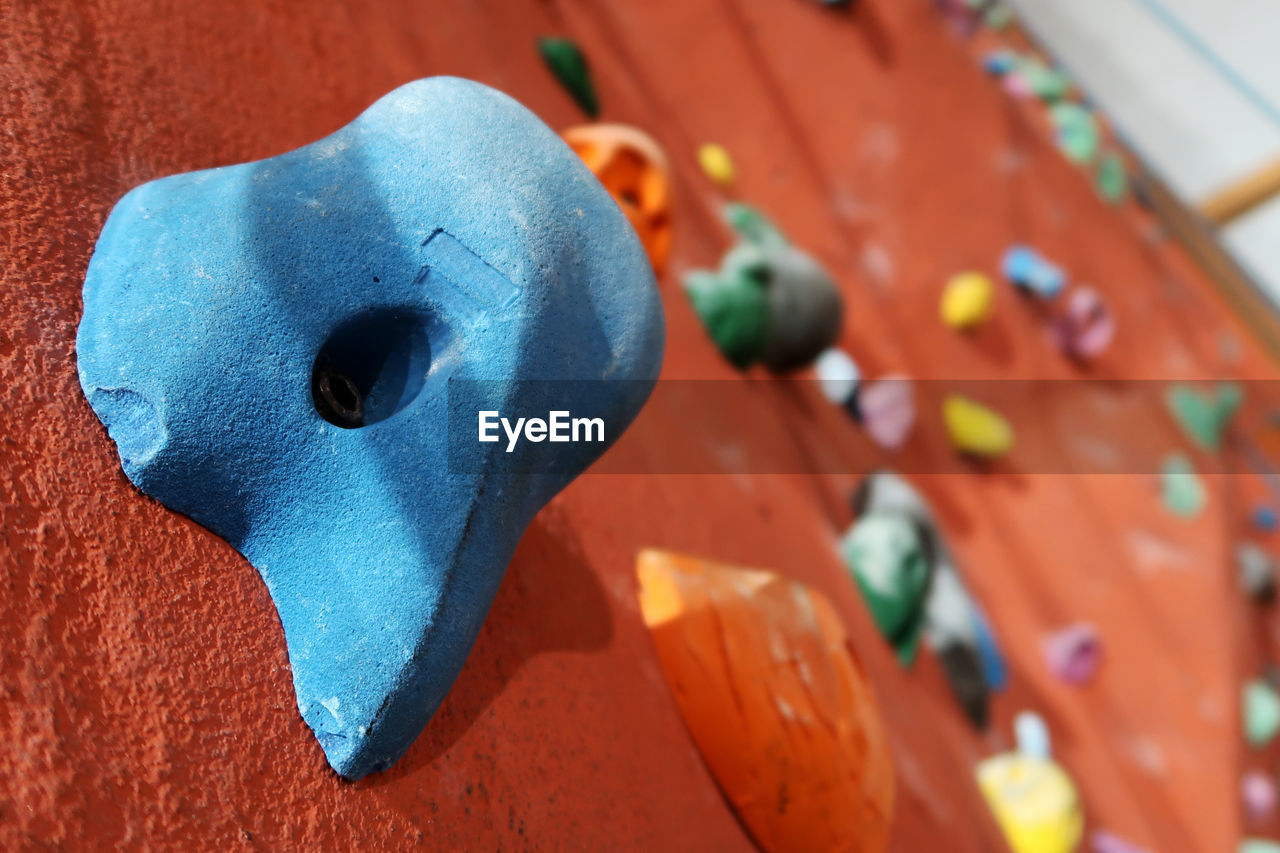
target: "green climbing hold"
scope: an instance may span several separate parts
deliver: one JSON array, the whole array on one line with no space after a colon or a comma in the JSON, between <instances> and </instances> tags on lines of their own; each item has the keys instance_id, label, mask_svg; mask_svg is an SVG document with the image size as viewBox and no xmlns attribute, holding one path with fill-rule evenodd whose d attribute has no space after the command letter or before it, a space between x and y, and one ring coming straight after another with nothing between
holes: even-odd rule
<instances>
[{"instance_id":1,"label":"green climbing hold","mask_svg":"<svg viewBox=\"0 0 1280 853\"><path fill-rule=\"evenodd\" d=\"M1167 509L1175 515L1186 518L1192 518L1199 514L1204 507L1207 497L1204 487L1197 476L1190 460L1184 456L1176 454L1167 458L1163 464L1161 472L1162 484L1162 498Z\"/></svg>"},{"instance_id":2,"label":"green climbing hold","mask_svg":"<svg viewBox=\"0 0 1280 853\"><path fill-rule=\"evenodd\" d=\"M1082 164L1092 161L1096 155L1100 140L1100 136L1097 122L1092 113L1081 104L1063 101L1054 104L1050 109L1050 117L1056 131L1059 147L1071 161Z\"/></svg>"},{"instance_id":3,"label":"green climbing hold","mask_svg":"<svg viewBox=\"0 0 1280 853\"><path fill-rule=\"evenodd\" d=\"M850 528L842 540L841 549L847 568L854 578L880 632L894 648L901 664L910 665L915 657L924 623L926 595L930 584L931 568L919 527L904 513L873 513L862 518Z\"/></svg>"},{"instance_id":4,"label":"green climbing hold","mask_svg":"<svg viewBox=\"0 0 1280 853\"><path fill-rule=\"evenodd\" d=\"M1243 729L1247 742L1257 749L1269 744L1280 730L1280 696L1272 686L1263 680L1253 680L1244 685L1241 704Z\"/></svg>"},{"instance_id":5,"label":"green climbing hold","mask_svg":"<svg viewBox=\"0 0 1280 853\"><path fill-rule=\"evenodd\" d=\"M1108 152L1100 158L1095 175L1096 185L1099 195L1109 203L1118 204L1125 200L1128 194L1128 175L1122 159L1119 155L1113 152Z\"/></svg>"},{"instance_id":6,"label":"green climbing hold","mask_svg":"<svg viewBox=\"0 0 1280 853\"><path fill-rule=\"evenodd\" d=\"M778 228L757 209L747 204L738 202L729 202L724 207L724 215L727 222L742 241L764 247L785 246L789 242Z\"/></svg>"},{"instance_id":7,"label":"green climbing hold","mask_svg":"<svg viewBox=\"0 0 1280 853\"><path fill-rule=\"evenodd\" d=\"M1024 80L1028 90L1043 101L1049 103L1057 101L1064 97L1071 87L1071 80L1065 73L1047 66L1044 62L1036 58L1028 58L1021 63L1018 72Z\"/></svg>"},{"instance_id":8,"label":"green climbing hold","mask_svg":"<svg viewBox=\"0 0 1280 853\"><path fill-rule=\"evenodd\" d=\"M1223 435L1230 420L1242 402L1243 396L1239 386L1229 383L1218 384L1212 396L1205 395L1188 385L1172 385L1166 395L1167 408L1186 436L1202 449L1215 453L1221 448Z\"/></svg>"},{"instance_id":9,"label":"green climbing hold","mask_svg":"<svg viewBox=\"0 0 1280 853\"><path fill-rule=\"evenodd\" d=\"M761 268L753 265L743 269L741 275L727 275L706 271L694 271L687 274L684 281L685 290L697 314L716 346L736 368L745 369L760 359L767 345L770 313L768 296L764 282L760 280Z\"/></svg>"},{"instance_id":10,"label":"green climbing hold","mask_svg":"<svg viewBox=\"0 0 1280 853\"><path fill-rule=\"evenodd\" d=\"M988 7L984 15L984 22L987 27L998 31L1003 30L1011 23L1013 16L1011 9L1006 5L999 3L995 3Z\"/></svg>"},{"instance_id":11,"label":"green climbing hold","mask_svg":"<svg viewBox=\"0 0 1280 853\"><path fill-rule=\"evenodd\" d=\"M1236 849L1236 853L1280 853L1280 843L1271 840L1254 838L1252 839L1242 839Z\"/></svg>"},{"instance_id":12,"label":"green climbing hold","mask_svg":"<svg viewBox=\"0 0 1280 853\"><path fill-rule=\"evenodd\" d=\"M583 111L591 118L595 119L600 111L588 64L579 47L572 40L556 37L544 37L539 39L538 46L545 63Z\"/></svg>"}]
</instances>

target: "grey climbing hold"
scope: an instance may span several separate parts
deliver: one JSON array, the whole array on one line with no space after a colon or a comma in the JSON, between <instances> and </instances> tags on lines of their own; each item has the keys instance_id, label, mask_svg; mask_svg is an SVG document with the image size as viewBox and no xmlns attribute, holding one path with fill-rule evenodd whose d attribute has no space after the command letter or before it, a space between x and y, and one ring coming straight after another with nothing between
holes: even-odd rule
<instances>
[{"instance_id":1,"label":"grey climbing hold","mask_svg":"<svg viewBox=\"0 0 1280 853\"><path fill-rule=\"evenodd\" d=\"M727 204L724 216L741 241L724 254L718 271L696 270L685 276L685 288L698 315L722 354L740 370L759 362L775 373L785 373L809 364L838 337L842 319L842 303L834 281L814 258L791 245L773 224L755 209L743 204Z\"/></svg>"},{"instance_id":2,"label":"grey climbing hold","mask_svg":"<svg viewBox=\"0 0 1280 853\"><path fill-rule=\"evenodd\" d=\"M1235 556L1239 588L1250 598L1261 603L1267 603L1275 600L1277 567L1275 562L1265 550L1251 542L1241 542L1236 546Z\"/></svg>"}]
</instances>

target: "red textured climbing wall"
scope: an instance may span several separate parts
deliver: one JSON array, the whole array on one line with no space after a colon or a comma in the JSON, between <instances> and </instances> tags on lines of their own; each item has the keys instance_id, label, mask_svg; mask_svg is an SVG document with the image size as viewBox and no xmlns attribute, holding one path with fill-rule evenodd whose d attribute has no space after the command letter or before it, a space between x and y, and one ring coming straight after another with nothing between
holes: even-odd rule
<instances>
[{"instance_id":1,"label":"red textured climbing wall","mask_svg":"<svg viewBox=\"0 0 1280 853\"><path fill-rule=\"evenodd\" d=\"M1016 686L997 701L996 733L981 739L961 721L932 657L902 674L880 641L833 549L853 477L583 477L541 513L526 535L460 679L428 729L396 768L351 785L337 780L295 709L281 629L257 572L220 539L136 493L77 387L73 346L84 267L111 204L130 187L165 174L275 155L330 133L398 83L438 73L470 77L510 92L558 129L581 120L532 47L539 34L567 34L582 43L594 67L605 118L643 126L669 148L676 174L677 239L664 289L669 326L667 377L729 377L674 285L682 269L712 264L728 241L715 218L717 198L694 164L694 145L711 139L729 147L741 168L737 194L761 206L838 276L849 305L844 344L871 374L898 368L919 377L1066 377L1077 375L1054 354L1028 310L1002 294L995 318L973 342L939 331L936 300L945 277L962 267L990 268L1009 241L1030 240L1108 295L1120 319L1120 339L1097 372L1126 377L1275 376L1206 283L1176 254L1144 238L1149 225L1136 210L1110 211L975 65L926 0L863 0L855 14L834 14L807 0L472 0L89 2L0 0L0 222L0 495L4 589L0 596L0 846L390 848L419 841L434 849L556 848L729 850L749 845L704 768L668 692L635 601L634 553L654 545L771 569L818 586L839 609L881 696L899 767L893 850L993 850L1001 844L970 777L976 759L1008 744L1008 717L1024 705L1048 717L1061 759L1080 782L1091 822L1163 850L1226 850L1236 835L1236 604L1228 572L1227 486L1210 482L1213 511L1190 523L1163 514L1149 479L1018 475L920 478L1011 655ZM1039 632L1074 618L1095 621L1108 647L1099 680L1082 691L1056 684L1039 661ZM774 401L813 447L846 442L854 427L837 418L810 419L781 393Z\"/></svg>"}]
</instances>

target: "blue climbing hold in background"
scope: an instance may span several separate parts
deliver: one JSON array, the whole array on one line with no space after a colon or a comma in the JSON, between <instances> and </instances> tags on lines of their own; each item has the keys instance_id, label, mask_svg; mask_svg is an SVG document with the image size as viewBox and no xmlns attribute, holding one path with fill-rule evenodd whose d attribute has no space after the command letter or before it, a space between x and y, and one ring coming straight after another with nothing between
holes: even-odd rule
<instances>
[{"instance_id":1,"label":"blue climbing hold in background","mask_svg":"<svg viewBox=\"0 0 1280 853\"><path fill-rule=\"evenodd\" d=\"M1002 76L1015 70L1019 63L1019 56L1010 50L995 50L984 55L982 62L983 67L986 72L995 76Z\"/></svg>"},{"instance_id":2,"label":"blue climbing hold in background","mask_svg":"<svg viewBox=\"0 0 1280 853\"><path fill-rule=\"evenodd\" d=\"M1056 298L1066 284L1066 275L1061 269L1050 262L1034 249L1023 245L1016 245L1009 248L1002 257L1001 264L1002 273L1006 279L1026 292L1042 299L1049 300Z\"/></svg>"},{"instance_id":3,"label":"blue climbing hold in background","mask_svg":"<svg viewBox=\"0 0 1280 853\"><path fill-rule=\"evenodd\" d=\"M261 572L283 623L299 708L335 770L351 780L389 766L409 747L447 693L468 653L517 543L536 511L595 459L639 412L660 369L664 336L658 294L645 252L615 202L570 149L532 114L502 93L468 81L438 77L397 88L331 137L272 159L164 178L135 188L119 202L105 225L87 273L77 347L83 391L117 445L125 472L140 489L226 538ZM450 441L476 441L476 417L452 391L453 380L487 380L485 401L502 411L519 409L528 380L566 380L541 392L560 408L606 416L606 444L475 444L476 465L459 472L450 463ZM556 462L527 475L531 455L553 448ZM452 436L447 425L456 416L471 432Z\"/></svg>"},{"instance_id":4,"label":"blue climbing hold in background","mask_svg":"<svg viewBox=\"0 0 1280 853\"><path fill-rule=\"evenodd\" d=\"M1280 525L1280 517L1272 506L1265 504L1259 504L1253 508L1252 517L1253 524L1256 529L1263 532L1275 532Z\"/></svg>"}]
</instances>

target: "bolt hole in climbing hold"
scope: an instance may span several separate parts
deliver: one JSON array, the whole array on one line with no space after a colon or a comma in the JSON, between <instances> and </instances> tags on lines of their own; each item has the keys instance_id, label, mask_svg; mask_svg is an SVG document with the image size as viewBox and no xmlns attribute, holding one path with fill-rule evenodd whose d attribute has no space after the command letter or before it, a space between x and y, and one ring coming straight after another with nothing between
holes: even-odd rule
<instances>
[{"instance_id":1,"label":"bolt hole in climbing hold","mask_svg":"<svg viewBox=\"0 0 1280 853\"><path fill-rule=\"evenodd\" d=\"M355 429L385 420L408 406L423 389L430 366L430 347L427 332L427 317L410 309L381 308L354 317L340 324L322 345L314 361L311 379L312 399L317 412L328 422L344 429Z\"/></svg>"},{"instance_id":2,"label":"bolt hole in climbing hold","mask_svg":"<svg viewBox=\"0 0 1280 853\"><path fill-rule=\"evenodd\" d=\"M313 396L318 412L331 423L346 428L357 428L364 425L364 402L363 395L352 380L326 366L318 366L313 373Z\"/></svg>"}]
</instances>

